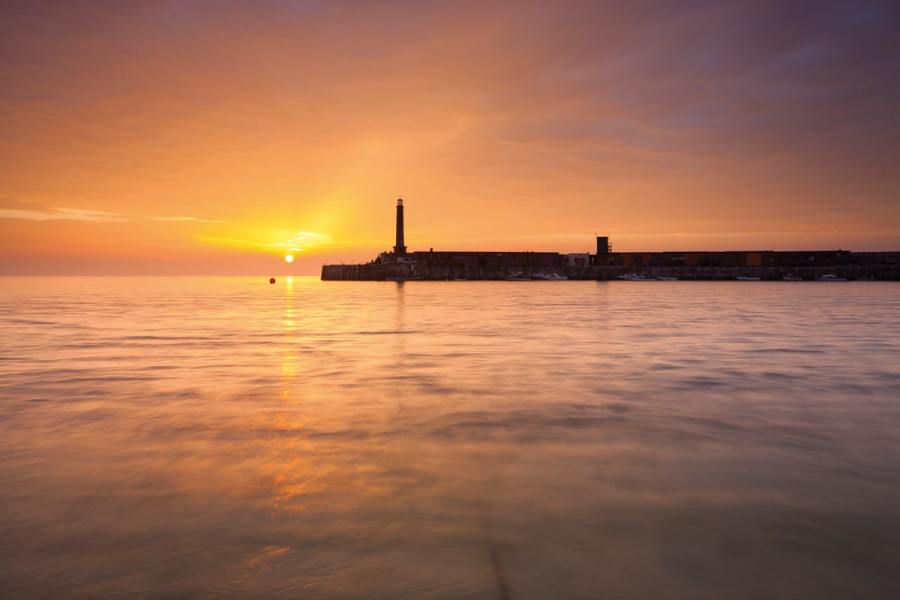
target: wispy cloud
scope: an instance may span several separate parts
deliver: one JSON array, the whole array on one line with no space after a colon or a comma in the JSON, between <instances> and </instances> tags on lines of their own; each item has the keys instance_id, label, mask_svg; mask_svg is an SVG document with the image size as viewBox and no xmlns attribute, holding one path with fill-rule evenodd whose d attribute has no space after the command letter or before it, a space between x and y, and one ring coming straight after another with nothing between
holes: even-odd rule
<instances>
[{"instance_id":1,"label":"wispy cloud","mask_svg":"<svg viewBox=\"0 0 900 600\"><path fill-rule=\"evenodd\" d=\"M58 207L46 208L37 206L30 200L0 195L0 203L7 206L0 206L0 219L12 219L34 221L75 221L98 222L115 222L132 221L136 219L147 219L153 221L195 223L206 223L221 224L225 221L185 215L136 217L121 213L89 209L65 207Z\"/></svg>"},{"instance_id":2,"label":"wispy cloud","mask_svg":"<svg viewBox=\"0 0 900 600\"><path fill-rule=\"evenodd\" d=\"M264 241L236 238L214 237L204 237L199 240L211 244L234 247L253 248L273 252L286 252L297 253L337 245L332 237L323 233L303 231L297 232L277 232L273 237L279 238L274 241Z\"/></svg>"},{"instance_id":3,"label":"wispy cloud","mask_svg":"<svg viewBox=\"0 0 900 600\"><path fill-rule=\"evenodd\" d=\"M100 222L120 222L130 220L129 216L119 213L86 209L59 207L46 209L18 209L0 208L0 219L14 219L36 221L77 221Z\"/></svg>"},{"instance_id":4,"label":"wispy cloud","mask_svg":"<svg viewBox=\"0 0 900 600\"><path fill-rule=\"evenodd\" d=\"M149 218L154 221L179 222L186 222L207 223L220 224L225 222L221 220L208 219L191 216L158 216Z\"/></svg>"},{"instance_id":5,"label":"wispy cloud","mask_svg":"<svg viewBox=\"0 0 900 600\"><path fill-rule=\"evenodd\" d=\"M269 246L274 249L299 252L300 251L332 244L333 240L329 235L315 232L300 231L293 234L288 240L274 242Z\"/></svg>"}]
</instances>

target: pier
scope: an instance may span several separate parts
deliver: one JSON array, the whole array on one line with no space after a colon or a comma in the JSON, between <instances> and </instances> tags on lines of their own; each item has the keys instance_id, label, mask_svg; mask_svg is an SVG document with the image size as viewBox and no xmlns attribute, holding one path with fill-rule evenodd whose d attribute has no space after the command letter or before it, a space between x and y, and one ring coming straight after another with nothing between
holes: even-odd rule
<instances>
[{"instance_id":1,"label":"pier","mask_svg":"<svg viewBox=\"0 0 900 600\"><path fill-rule=\"evenodd\" d=\"M323 264L321 275L322 280L532 280L610 280L629 274L684 280L735 280L740 277L770 280L796 279L814 281L828 275L849 280L900 280L900 252L853 252L845 250L776 251L772 250L710 251L614 252L607 236L597 236L595 253L574 253L514 251L407 251L404 233L404 208L402 199L398 199L396 209L396 235L394 249L379 254L373 261L360 264Z\"/></svg>"}]
</instances>

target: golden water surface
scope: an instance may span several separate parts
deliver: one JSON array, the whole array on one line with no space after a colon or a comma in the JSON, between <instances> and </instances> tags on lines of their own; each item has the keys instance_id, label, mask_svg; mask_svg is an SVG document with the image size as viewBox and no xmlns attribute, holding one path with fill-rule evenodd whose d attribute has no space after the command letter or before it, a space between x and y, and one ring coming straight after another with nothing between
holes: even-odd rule
<instances>
[{"instance_id":1,"label":"golden water surface","mask_svg":"<svg viewBox=\"0 0 900 600\"><path fill-rule=\"evenodd\" d=\"M322 282L314 278L171 278L0 278L0 598L197 597L354 598L900 598L900 286L891 283L507 282Z\"/></svg>"}]
</instances>

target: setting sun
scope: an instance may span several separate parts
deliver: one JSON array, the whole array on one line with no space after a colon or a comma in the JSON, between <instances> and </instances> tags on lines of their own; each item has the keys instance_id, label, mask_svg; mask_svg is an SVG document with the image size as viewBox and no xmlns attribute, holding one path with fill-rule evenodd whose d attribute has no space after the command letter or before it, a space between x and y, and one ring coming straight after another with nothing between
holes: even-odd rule
<instances>
[{"instance_id":1,"label":"setting sun","mask_svg":"<svg viewBox=\"0 0 900 600\"><path fill-rule=\"evenodd\" d=\"M294 262L294 256L290 254L288 254L284 256L284 258L285 262L289 264Z\"/></svg>"}]
</instances>

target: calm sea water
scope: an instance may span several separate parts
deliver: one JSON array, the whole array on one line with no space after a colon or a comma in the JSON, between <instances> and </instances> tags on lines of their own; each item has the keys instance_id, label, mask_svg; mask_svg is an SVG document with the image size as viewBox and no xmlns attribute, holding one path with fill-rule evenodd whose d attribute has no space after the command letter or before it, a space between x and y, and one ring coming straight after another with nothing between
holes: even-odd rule
<instances>
[{"instance_id":1,"label":"calm sea water","mask_svg":"<svg viewBox=\"0 0 900 600\"><path fill-rule=\"evenodd\" d=\"M326 282L300 277L269 285L266 278L0 278L0 598L227 597L321 598L897 598L900 586L900 285L890 283L498 282Z\"/></svg>"}]
</instances>

